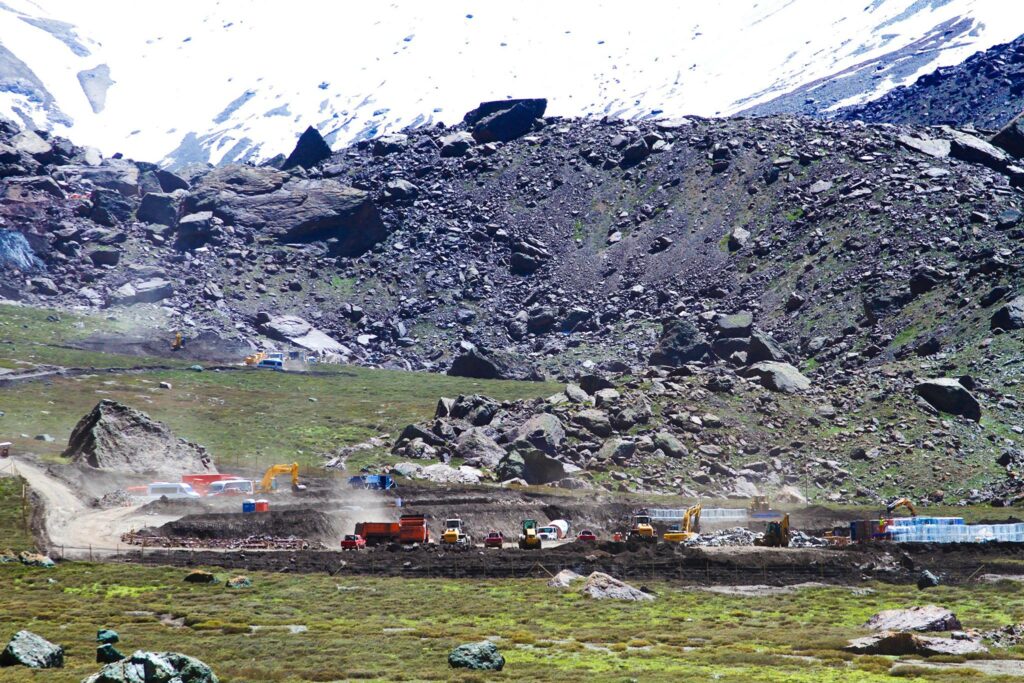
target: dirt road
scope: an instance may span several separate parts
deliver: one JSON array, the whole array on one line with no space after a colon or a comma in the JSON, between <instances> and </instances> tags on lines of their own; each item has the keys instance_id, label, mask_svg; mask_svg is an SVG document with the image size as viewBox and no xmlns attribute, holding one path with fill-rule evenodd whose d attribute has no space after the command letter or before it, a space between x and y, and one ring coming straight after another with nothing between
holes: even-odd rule
<instances>
[{"instance_id":1,"label":"dirt road","mask_svg":"<svg viewBox=\"0 0 1024 683\"><path fill-rule=\"evenodd\" d=\"M42 499L45 510L45 530L50 541L50 552L56 556L72 559L85 559L110 556L125 551L119 539L124 532L150 525L158 525L176 519L181 515L145 515L139 513L139 506L121 507L106 509L93 508L65 483L47 472L44 468L23 459L12 459L17 472Z\"/></svg>"}]
</instances>

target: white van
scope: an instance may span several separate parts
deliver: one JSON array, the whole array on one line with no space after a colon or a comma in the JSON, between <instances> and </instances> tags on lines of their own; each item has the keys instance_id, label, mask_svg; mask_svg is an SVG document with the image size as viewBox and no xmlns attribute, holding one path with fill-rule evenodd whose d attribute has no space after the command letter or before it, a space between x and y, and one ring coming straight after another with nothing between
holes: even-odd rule
<instances>
[{"instance_id":1,"label":"white van","mask_svg":"<svg viewBox=\"0 0 1024 683\"><path fill-rule=\"evenodd\" d=\"M250 496L254 495L254 486L252 480L239 479L229 480L217 481L210 484L207 495L210 496L229 495L245 495Z\"/></svg>"},{"instance_id":2,"label":"white van","mask_svg":"<svg viewBox=\"0 0 1024 683\"><path fill-rule=\"evenodd\" d=\"M163 497L173 500L199 499L200 497L189 484L178 482L155 482L147 485L147 497L151 500L157 500Z\"/></svg>"}]
</instances>

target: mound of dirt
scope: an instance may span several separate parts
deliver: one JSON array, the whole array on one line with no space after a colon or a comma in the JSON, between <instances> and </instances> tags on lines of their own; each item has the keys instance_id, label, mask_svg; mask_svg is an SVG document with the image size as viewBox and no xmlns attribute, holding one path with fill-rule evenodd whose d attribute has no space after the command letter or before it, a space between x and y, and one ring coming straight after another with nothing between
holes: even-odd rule
<instances>
[{"instance_id":1,"label":"mound of dirt","mask_svg":"<svg viewBox=\"0 0 1024 683\"><path fill-rule=\"evenodd\" d=\"M91 412L81 419L72 432L64 457L83 467L124 473L155 474L162 476L178 476L185 473L217 473L211 457L203 447L176 437L165 424L153 420L145 413L105 398Z\"/></svg>"},{"instance_id":2,"label":"mound of dirt","mask_svg":"<svg viewBox=\"0 0 1024 683\"><path fill-rule=\"evenodd\" d=\"M291 509L261 513L246 514L238 513L209 513L188 515L180 519L166 523L159 528L144 530L156 536L207 539L221 539L244 538L256 535L278 537L292 536L307 539L334 538L337 534L333 523L329 516L319 510L305 509Z\"/></svg>"}]
</instances>

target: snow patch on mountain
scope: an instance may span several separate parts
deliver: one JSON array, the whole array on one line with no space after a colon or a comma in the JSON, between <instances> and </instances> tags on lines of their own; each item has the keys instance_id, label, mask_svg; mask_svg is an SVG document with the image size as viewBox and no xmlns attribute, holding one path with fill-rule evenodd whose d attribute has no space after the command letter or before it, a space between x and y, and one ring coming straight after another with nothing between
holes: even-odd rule
<instances>
[{"instance_id":1,"label":"snow patch on mountain","mask_svg":"<svg viewBox=\"0 0 1024 683\"><path fill-rule=\"evenodd\" d=\"M823 2L819 0L708 0L697 3L635 5L605 0L428 3L416 0L358 3L223 1L217 3L79 2L71 0L8 0L0 4L0 114L72 137L78 142L143 159L163 159L169 165L263 158L290 151L300 131L313 124L334 147L411 126L454 122L483 99L547 96L550 114L638 118L690 114L714 116L747 111L797 111L870 100L939 66L959 63L972 53L1015 38L1024 24L1024 3L983 0L887 0Z\"/></svg>"}]
</instances>

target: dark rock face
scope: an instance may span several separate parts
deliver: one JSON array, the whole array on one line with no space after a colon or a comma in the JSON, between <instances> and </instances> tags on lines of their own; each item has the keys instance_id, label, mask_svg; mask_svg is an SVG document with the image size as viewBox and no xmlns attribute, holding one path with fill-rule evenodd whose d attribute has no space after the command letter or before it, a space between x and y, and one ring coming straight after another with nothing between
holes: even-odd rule
<instances>
[{"instance_id":1,"label":"dark rock face","mask_svg":"<svg viewBox=\"0 0 1024 683\"><path fill-rule=\"evenodd\" d=\"M480 379L534 379L526 369L518 366L506 354L495 351L488 351L476 348L463 351L454 358L447 374L451 376L469 377Z\"/></svg>"},{"instance_id":2,"label":"dark rock face","mask_svg":"<svg viewBox=\"0 0 1024 683\"><path fill-rule=\"evenodd\" d=\"M295 147L281 168L285 170L298 166L308 169L327 159L331 156L331 150L324 139L316 128L309 126L299 138Z\"/></svg>"},{"instance_id":3,"label":"dark rock face","mask_svg":"<svg viewBox=\"0 0 1024 683\"><path fill-rule=\"evenodd\" d=\"M97 223L107 226L115 226L128 221L132 218L134 211L134 205L126 198L114 190L100 188L94 191L91 198L93 205L90 218Z\"/></svg>"},{"instance_id":4,"label":"dark rock face","mask_svg":"<svg viewBox=\"0 0 1024 683\"><path fill-rule=\"evenodd\" d=\"M699 360L709 353L710 347L702 333L690 322L686 320L673 320L663 324L663 329L661 337L650 357L650 364L655 365L676 366Z\"/></svg>"},{"instance_id":5,"label":"dark rock face","mask_svg":"<svg viewBox=\"0 0 1024 683\"><path fill-rule=\"evenodd\" d=\"M754 331L751 335L747 353L747 362L752 364L764 361L769 361L783 363L787 363L792 360L789 354L768 334L760 331Z\"/></svg>"},{"instance_id":6,"label":"dark rock face","mask_svg":"<svg viewBox=\"0 0 1024 683\"><path fill-rule=\"evenodd\" d=\"M915 388L916 393L937 410L956 415L960 415L976 422L980 421L981 413L981 406L973 394L956 379L948 378L939 378L920 381Z\"/></svg>"},{"instance_id":7,"label":"dark rock face","mask_svg":"<svg viewBox=\"0 0 1024 683\"><path fill-rule=\"evenodd\" d=\"M472 136L477 143L506 142L528 133L535 121L543 116L547 103L547 99L521 99L481 103L478 108L466 114L464 119L468 126L472 126Z\"/></svg>"}]
</instances>

